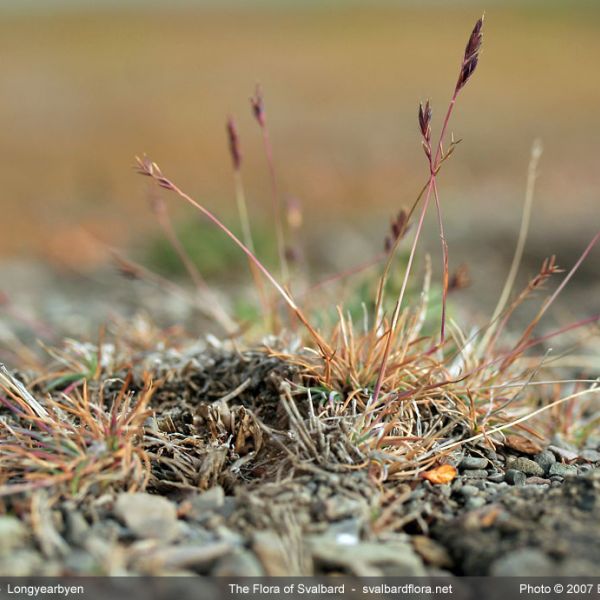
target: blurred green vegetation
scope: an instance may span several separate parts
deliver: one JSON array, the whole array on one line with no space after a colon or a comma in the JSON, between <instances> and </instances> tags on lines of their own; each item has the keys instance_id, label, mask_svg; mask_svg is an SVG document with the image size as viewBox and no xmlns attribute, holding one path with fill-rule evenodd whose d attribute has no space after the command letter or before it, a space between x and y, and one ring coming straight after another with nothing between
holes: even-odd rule
<instances>
[{"instance_id":1,"label":"blurred green vegetation","mask_svg":"<svg viewBox=\"0 0 600 600\"><path fill-rule=\"evenodd\" d=\"M248 262L243 252L222 232L209 223L199 218L177 220L174 225L177 236L194 264L202 276L209 280L216 279L225 283L237 276L244 270L248 271ZM161 275L174 279L186 277L186 271L182 262L166 237L160 231L146 239L141 250L141 259L144 264ZM265 225L255 224L252 230L256 253L266 265L275 265L277 258L276 244L272 231ZM242 235L235 226L230 226L235 235Z\"/></svg>"}]
</instances>

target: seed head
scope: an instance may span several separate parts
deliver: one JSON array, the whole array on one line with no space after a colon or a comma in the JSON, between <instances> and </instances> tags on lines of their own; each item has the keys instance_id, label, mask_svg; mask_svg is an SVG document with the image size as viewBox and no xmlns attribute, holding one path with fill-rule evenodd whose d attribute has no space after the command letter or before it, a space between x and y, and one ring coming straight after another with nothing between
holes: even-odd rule
<instances>
[{"instance_id":1,"label":"seed head","mask_svg":"<svg viewBox=\"0 0 600 600\"><path fill-rule=\"evenodd\" d=\"M427 100L424 107L422 103L419 104L419 112L418 116L419 120L419 125L424 141L429 142L431 138L431 123L432 111L429 100Z\"/></svg>"},{"instance_id":2,"label":"seed head","mask_svg":"<svg viewBox=\"0 0 600 600\"><path fill-rule=\"evenodd\" d=\"M232 161L235 171L239 170L241 166L242 156L239 137L236 125L234 118L230 116L227 121L226 127L227 131L229 146Z\"/></svg>"},{"instance_id":3,"label":"seed head","mask_svg":"<svg viewBox=\"0 0 600 600\"><path fill-rule=\"evenodd\" d=\"M483 15L475 25L472 31L466 47L460 75L457 84L456 90L459 91L467 82L475 70L477 66L479 58L479 54L481 49L483 35L482 30L484 18Z\"/></svg>"},{"instance_id":4,"label":"seed head","mask_svg":"<svg viewBox=\"0 0 600 600\"><path fill-rule=\"evenodd\" d=\"M254 95L250 99L251 104L254 116L261 127L264 127L266 123L266 118L264 106L264 103L261 86L258 83L256 86Z\"/></svg>"},{"instance_id":5,"label":"seed head","mask_svg":"<svg viewBox=\"0 0 600 600\"><path fill-rule=\"evenodd\" d=\"M386 252L390 253L396 242L403 238L409 228L407 227L408 221L408 215L405 209L401 209L396 218L392 220L390 228L390 234L386 237L384 247Z\"/></svg>"},{"instance_id":6,"label":"seed head","mask_svg":"<svg viewBox=\"0 0 600 600\"><path fill-rule=\"evenodd\" d=\"M448 284L448 292L450 292L466 288L471 284L471 280L469 270L467 264L461 264L451 276L450 276Z\"/></svg>"},{"instance_id":7,"label":"seed head","mask_svg":"<svg viewBox=\"0 0 600 600\"><path fill-rule=\"evenodd\" d=\"M158 164L152 161L148 156L144 155L143 158L135 157L136 164L134 167L137 172L138 173L144 176L152 177L157 183L161 187L167 190L171 191L175 189L173 184L170 180L163 176Z\"/></svg>"}]
</instances>

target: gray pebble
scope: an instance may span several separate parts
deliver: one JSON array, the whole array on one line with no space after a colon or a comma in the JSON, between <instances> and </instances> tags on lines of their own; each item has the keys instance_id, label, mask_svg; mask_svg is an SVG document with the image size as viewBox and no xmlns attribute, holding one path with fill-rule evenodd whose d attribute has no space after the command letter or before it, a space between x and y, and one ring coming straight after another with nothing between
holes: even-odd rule
<instances>
[{"instance_id":1,"label":"gray pebble","mask_svg":"<svg viewBox=\"0 0 600 600\"><path fill-rule=\"evenodd\" d=\"M585 449L587 450L584 450L580 453L580 457L585 460L591 462L600 462L600 452L599 452L595 450Z\"/></svg>"},{"instance_id":2,"label":"gray pebble","mask_svg":"<svg viewBox=\"0 0 600 600\"><path fill-rule=\"evenodd\" d=\"M509 469L505 475L505 481L512 485L521 486L525 484L526 478L525 474L519 470L513 469Z\"/></svg>"},{"instance_id":3,"label":"gray pebble","mask_svg":"<svg viewBox=\"0 0 600 600\"><path fill-rule=\"evenodd\" d=\"M229 577L249 577L264 576L264 571L258 559L250 552L246 550L239 550L220 559L212 571L210 575Z\"/></svg>"},{"instance_id":4,"label":"gray pebble","mask_svg":"<svg viewBox=\"0 0 600 600\"><path fill-rule=\"evenodd\" d=\"M480 496L475 496L477 497L472 497L468 499L465 505L467 509L475 509L480 508L486 504L486 499Z\"/></svg>"},{"instance_id":5,"label":"gray pebble","mask_svg":"<svg viewBox=\"0 0 600 600\"><path fill-rule=\"evenodd\" d=\"M471 470L467 470L462 473L463 477L467 479L487 479L488 475L487 471L482 469L473 469Z\"/></svg>"},{"instance_id":6,"label":"gray pebble","mask_svg":"<svg viewBox=\"0 0 600 600\"><path fill-rule=\"evenodd\" d=\"M544 475L544 471L542 467L537 463L530 459L523 457L519 457L510 464L511 469L515 469L527 475L534 476L540 476Z\"/></svg>"},{"instance_id":7,"label":"gray pebble","mask_svg":"<svg viewBox=\"0 0 600 600\"><path fill-rule=\"evenodd\" d=\"M142 493L120 493L117 497L114 507L114 512L134 535L139 538L146 539L150 538L154 539L171 540L177 537L180 530L178 526L176 506L164 497Z\"/></svg>"},{"instance_id":8,"label":"gray pebble","mask_svg":"<svg viewBox=\"0 0 600 600\"><path fill-rule=\"evenodd\" d=\"M569 465L558 463L554 463L549 470L549 474L552 476L561 476L561 477L577 475L577 467L573 465Z\"/></svg>"},{"instance_id":9,"label":"gray pebble","mask_svg":"<svg viewBox=\"0 0 600 600\"><path fill-rule=\"evenodd\" d=\"M534 461L543 469L544 473L548 473L550 466L556 462L555 455L550 451L546 450L534 456Z\"/></svg>"},{"instance_id":10,"label":"gray pebble","mask_svg":"<svg viewBox=\"0 0 600 600\"><path fill-rule=\"evenodd\" d=\"M489 474L487 479L492 482L497 483L504 481L505 474L499 471L494 471Z\"/></svg>"},{"instance_id":11,"label":"gray pebble","mask_svg":"<svg viewBox=\"0 0 600 600\"><path fill-rule=\"evenodd\" d=\"M460 493L462 495L466 497L474 496L475 495L479 494L480 490L476 487L472 485L466 484L461 488Z\"/></svg>"},{"instance_id":12,"label":"gray pebble","mask_svg":"<svg viewBox=\"0 0 600 600\"><path fill-rule=\"evenodd\" d=\"M459 465L460 470L480 469L484 469L489 462L487 458L481 457L477 457L470 456L463 458Z\"/></svg>"},{"instance_id":13,"label":"gray pebble","mask_svg":"<svg viewBox=\"0 0 600 600\"><path fill-rule=\"evenodd\" d=\"M27 529L22 522L15 517L5 515L0 517L0 556L4 556L12 553L15 548L23 547L29 535Z\"/></svg>"},{"instance_id":14,"label":"gray pebble","mask_svg":"<svg viewBox=\"0 0 600 600\"><path fill-rule=\"evenodd\" d=\"M509 553L494 561L491 567L491 575L496 576L548 576L553 575L555 571L555 567L550 559L540 550L532 548L523 548Z\"/></svg>"},{"instance_id":15,"label":"gray pebble","mask_svg":"<svg viewBox=\"0 0 600 600\"><path fill-rule=\"evenodd\" d=\"M579 455L578 451L573 450L554 445L550 445L547 449L551 451L559 458L570 461L571 460L575 460Z\"/></svg>"},{"instance_id":16,"label":"gray pebble","mask_svg":"<svg viewBox=\"0 0 600 600\"><path fill-rule=\"evenodd\" d=\"M440 494L445 497L450 497L450 496L452 492L451 486L447 484L445 484L437 486Z\"/></svg>"},{"instance_id":17,"label":"gray pebble","mask_svg":"<svg viewBox=\"0 0 600 600\"><path fill-rule=\"evenodd\" d=\"M189 518L197 520L201 520L206 517L213 511L216 511L223 507L224 503L224 489L220 486L216 486L195 496L191 500L191 508L188 514Z\"/></svg>"}]
</instances>

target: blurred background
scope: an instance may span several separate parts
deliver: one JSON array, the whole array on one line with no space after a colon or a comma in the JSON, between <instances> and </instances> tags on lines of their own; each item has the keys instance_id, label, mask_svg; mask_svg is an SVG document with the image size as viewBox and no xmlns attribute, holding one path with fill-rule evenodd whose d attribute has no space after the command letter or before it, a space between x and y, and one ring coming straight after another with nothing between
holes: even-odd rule
<instances>
[{"instance_id":1,"label":"blurred background","mask_svg":"<svg viewBox=\"0 0 600 600\"><path fill-rule=\"evenodd\" d=\"M98 274L110 271L110 247L162 273L177 277L179 266L167 256L162 234L148 206L148 183L131 170L134 155L148 153L179 185L237 228L232 174L225 133L226 115L236 116L244 155L243 176L257 237L271 237L269 179L259 133L248 102L257 81L263 86L281 199L299 203L304 218L301 237L313 277L348 268L381 250L391 216L412 202L428 175L417 126L418 101L431 99L436 133L451 94L469 32L482 11L486 11L484 46L479 68L461 95L450 128L462 141L439 177L452 267L466 260L472 271L474 304L489 312L510 262L520 220L528 160L533 139L540 138L544 146L523 276L533 275L544 257L555 252L561 265L571 266L600 225L600 2L579 0L507 1L260 1L0 0L0 175L2 192L0 226L0 289L23 310L58 311L79 327L87 310L104 317L113 306L110 294L128 284ZM176 198L167 198L174 221L207 275L222 281L239 275L230 265L244 262ZM598 311L600 249L594 250L572 287L577 303L563 303L563 311ZM439 244L433 212L424 243L438 264Z\"/></svg>"}]
</instances>

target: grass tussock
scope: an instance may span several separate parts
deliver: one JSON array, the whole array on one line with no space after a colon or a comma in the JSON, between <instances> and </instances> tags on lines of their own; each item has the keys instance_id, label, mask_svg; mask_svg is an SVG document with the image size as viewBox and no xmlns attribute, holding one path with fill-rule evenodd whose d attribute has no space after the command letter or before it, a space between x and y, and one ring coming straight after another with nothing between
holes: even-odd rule
<instances>
[{"instance_id":1,"label":"grass tussock","mask_svg":"<svg viewBox=\"0 0 600 600\"><path fill-rule=\"evenodd\" d=\"M186 354L185 341L154 331L137 337L126 327L118 332L110 361L103 342L83 356L72 348L54 352L55 366L31 381L32 393L6 369L1 377L3 414L0 449L2 495L42 487L59 487L74 495L107 488L170 490L207 488L217 482L229 486L262 478L282 478L298 471L364 470L377 482L415 477L444 464L458 447L542 444L557 431L581 443L597 424L597 381L580 372L561 380L546 344L557 336L597 327L598 315L537 335L537 326L599 240L600 232L590 241L575 264L563 271L550 256L522 290L515 292L514 285L527 234L541 148L537 143L532 152L521 232L509 274L491 320L481 328L472 323L461 326L448 315L449 294L467 285L468 276L464 266L451 273L437 176L461 141L447 135L457 100L476 71L482 46L483 18L478 20L469 36L450 101L435 137L431 101L419 105L417 122L430 175L411 207L398 211L383 242L385 251L339 280L378 264L381 272L370 302L363 302L359 312L337 305L335 323L326 326L314 316L325 308L312 306L294 291L294 228L302 215L286 221L276 175L263 95L258 86L250 105L262 135L272 191L279 269L276 276L256 252L241 174L243 161L238 130L232 116L226 122L242 236L238 235L215 214L184 191L148 157L137 158L136 169L167 193L191 205L247 257L262 315L252 327L269 334L260 351L239 351L247 325L233 320L187 255L171 224L166 199L153 195L151 205L171 245L196 286L194 301L222 329L228 342L216 343L218 351ZM421 290L413 292L414 269L426 215L434 207L441 240L441 282L438 289L433 286L431 260L425 256ZM515 332L510 323L521 305L559 277L559 283L524 329ZM118 267L130 277L149 280L154 275L120 258ZM399 262L402 269L399 286L391 286ZM398 260L400 246L408 244L405 261Z\"/></svg>"}]
</instances>

